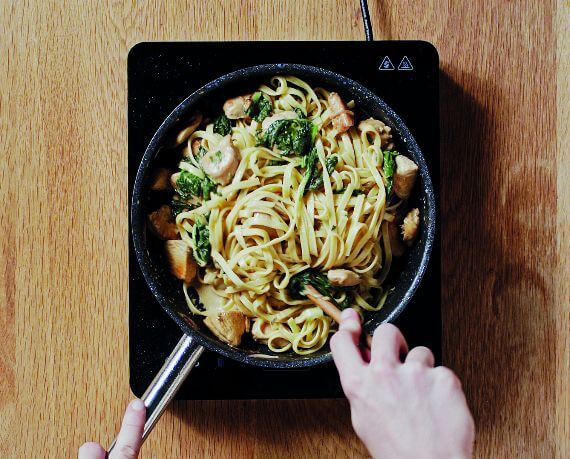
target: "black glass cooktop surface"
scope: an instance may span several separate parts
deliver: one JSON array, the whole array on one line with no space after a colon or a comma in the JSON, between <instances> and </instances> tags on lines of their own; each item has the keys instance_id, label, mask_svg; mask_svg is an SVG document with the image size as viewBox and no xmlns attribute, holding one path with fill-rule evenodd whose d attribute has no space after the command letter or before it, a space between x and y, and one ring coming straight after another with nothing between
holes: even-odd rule
<instances>
[{"instance_id":1,"label":"black glass cooktop surface","mask_svg":"<svg viewBox=\"0 0 570 459\"><path fill-rule=\"evenodd\" d=\"M401 117L417 140L429 166L437 195L439 182L439 145L438 58L436 50L429 43L414 41L373 42L246 42L140 43L131 50L128 60L128 149L129 200L139 163L152 136L169 113L191 93L206 83L226 73L245 67L268 63L300 63L326 68L358 81L384 99ZM343 396L336 371L332 364L309 369L271 370L244 365L205 351L178 394L178 399L261 399L284 398L331 398ZM178 327L161 308L148 288L140 271L129 234L129 310L130 384L135 395L140 397L182 335ZM437 360L441 362L440 255L438 236L427 273L413 300L396 321L411 346L425 345L433 350Z\"/></svg>"}]
</instances>

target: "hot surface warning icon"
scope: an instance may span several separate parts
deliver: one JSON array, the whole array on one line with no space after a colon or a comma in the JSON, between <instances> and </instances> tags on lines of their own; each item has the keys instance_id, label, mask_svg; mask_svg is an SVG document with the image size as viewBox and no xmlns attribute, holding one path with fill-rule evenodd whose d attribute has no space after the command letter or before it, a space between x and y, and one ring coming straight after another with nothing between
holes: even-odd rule
<instances>
[{"instance_id":1,"label":"hot surface warning icon","mask_svg":"<svg viewBox=\"0 0 570 459\"><path fill-rule=\"evenodd\" d=\"M388 56L385 56L381 63L379 67L380 70L395 70L395 68L393 64Z\"/></svg>"},{"instance_id":2,"label":"hot surface warning icon","mask_svg":"<svg viewBox=\"0 0 570 459\"><path fill-rule=\"evenodd\" d=\"M401 61L398 67L398 70L413 70L413 67L410 61L407 56L404 56Z\"/></svg>"}]
</instances>

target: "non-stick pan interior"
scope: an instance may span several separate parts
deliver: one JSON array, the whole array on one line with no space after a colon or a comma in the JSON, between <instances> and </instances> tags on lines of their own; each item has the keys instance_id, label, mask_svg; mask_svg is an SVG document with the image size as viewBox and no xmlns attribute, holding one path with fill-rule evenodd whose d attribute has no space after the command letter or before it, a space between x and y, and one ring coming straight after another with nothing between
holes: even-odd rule
<instances>
[{"instance_id":1,"label":"non-stick pan interior","mask_svg":"<svg viewBox=\"0 0 570 459\"><path fill-rule=\"evenodd\" d=\"M420 209L421 219L420 236L389 279L393 288L381 311L365 316L365 327L369 332L382 322L394 320L406 306L414 293L426 269L435 234L435 205L433 189L425 161L414 139L400 118L377 96L358 83L338 74L319 68L295 64L269 64L244 69L222 76L192 94L173 111L160 127L151 141L141 162L134 186L131 216L134 246L138 261L149 287L161 305L178 324L185 333L193 335L201 344L232 359L256 365L278 368L311 366L331 360L328 346L308 356L300 356L292 352L278 354L272 353L265 345L255 342L249 335L245 336L239 348L234 348L219 341L202 323L202 319L192 315L187 307L179 281L170 274L163 253L163 243L146 232L146 215L167 201L169 197L149 191L148 185L153 171L158 167L175 167L180 157L167 148L196 108L209 116L220 112L223 102L228 98L253 91L262 83L266 84L272 75L293 75L303 79L314 86L319 86L338 92L344 100L354 100L357 107L357 120L373 116L391 126L397 149L411 158L419 165L420 173L412 203Z\"/></svg>"}]
</instances>

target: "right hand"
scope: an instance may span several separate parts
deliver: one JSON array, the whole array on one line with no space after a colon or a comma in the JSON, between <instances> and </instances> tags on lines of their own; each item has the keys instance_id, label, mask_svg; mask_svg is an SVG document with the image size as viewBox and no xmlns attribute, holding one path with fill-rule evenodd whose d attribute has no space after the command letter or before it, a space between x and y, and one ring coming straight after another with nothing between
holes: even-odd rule
<instances>
[{"instance_id":1,"label":"right hand","mask_svg":"<svg viewBox=\"0 0 570 459\"><path fill-rule=\"evenodd\" d=\"M343 389L350 403L353 427L373 457L385 459L394 458L471 458L474 436L474 422L470 412L459 380L452 371L444 367L434 367L434 357L430 350L424 347L416 347L408 353L406 341L400 331L393 324L380 325L374 333L369 363L358 346L361 332L360 318L353 309L343 311L339 330L331 339L331 348L334 360L339 372ZM403 364L400 358L407 353Z\"/></svg>"}]
</instances>

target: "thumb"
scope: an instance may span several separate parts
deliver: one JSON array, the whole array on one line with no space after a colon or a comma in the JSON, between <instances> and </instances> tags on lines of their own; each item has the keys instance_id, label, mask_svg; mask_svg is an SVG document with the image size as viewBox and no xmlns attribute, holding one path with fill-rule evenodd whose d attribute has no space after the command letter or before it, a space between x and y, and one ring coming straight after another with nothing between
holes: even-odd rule
<instances>
[{"instance_id":1,"label":"thumb","mask_svg":"<svg viewBox=\"0 0 570 459\"><path fill-rule=\"evenodd\" d=\"M125 412L121 428L114 448L110 455L110 459L133 459L137 458L142 444L142 438L146 416L146 408L143 402L139 399L135 399L130 403Z\"/></svg>"}]
</instances>

